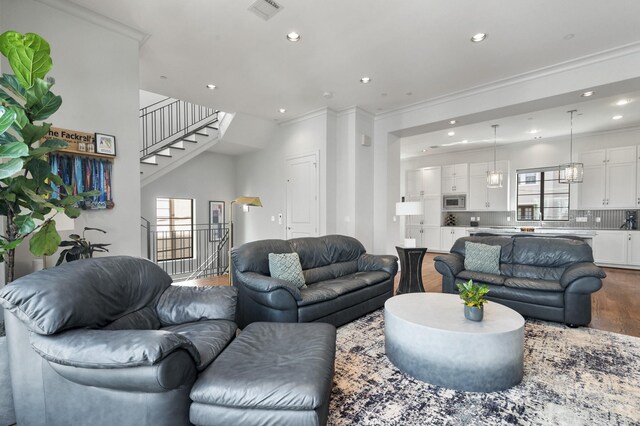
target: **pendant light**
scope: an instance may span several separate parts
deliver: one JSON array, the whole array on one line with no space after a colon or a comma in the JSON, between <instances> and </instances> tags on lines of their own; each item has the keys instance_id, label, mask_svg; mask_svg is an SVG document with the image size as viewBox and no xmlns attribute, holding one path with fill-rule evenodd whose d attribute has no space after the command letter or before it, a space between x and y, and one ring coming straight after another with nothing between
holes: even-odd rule
<instances>
[{"instance_id":1,"label":"pendant light","mask_svg":"<svg viewBox=\"0 0 640 426\"><path fill-rule=\"evenodd\" d=\"M567 112L570 113L571 118L570 149L570 162L559 166L559 182L562 183L572 184L573 183L583 183L583 163L573 162L572 154L573 152L572 146L573 140L573 114L578 110L571 110Z\"/></svg>"},{"instance_id":2,"label":"pendant light","mask_svg":"<svg viewBox=\"0 0 640 426\"><path fill-rule=\"evenodd\" d=\"M498 170L497 169L496 155L497 145L497 128L499 125L495 124L491 126L494 130L494 156L493 169L487 172L487 188L501 188L503 185L503 172Z\"/></svg>"}]
</instances>

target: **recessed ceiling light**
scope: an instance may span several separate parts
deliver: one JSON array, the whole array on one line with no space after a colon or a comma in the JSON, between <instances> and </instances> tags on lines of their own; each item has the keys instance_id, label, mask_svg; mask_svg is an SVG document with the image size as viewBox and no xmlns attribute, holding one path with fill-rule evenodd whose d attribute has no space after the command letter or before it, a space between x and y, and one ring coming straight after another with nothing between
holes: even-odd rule
<instances>
[{"instance_id":1,"label":"recessed ceiling light","mask_svg":"<svg viewBox=\"0 0 640 426\"><path fill-rule=\"evenodd\" d=\"M411 92L406 92L405 94L408 96L412 96L414 94Z\"/></svg>"},{"instance_id":2,"label":"recessed ceiling light","mask_svg":"<svg viewBox=\"0 0 640 426\"><path fill-rule=\"evenodd\" d=\"M300 36L297 32L293 31L286 35L287 40L291 42L297 42L299 41L301 37Z\"/></svg>"},{"instance_id":3,"label":"recessed ceiling light","mask_svg":"<svg viewBox=\"0 0 640 426\"><path fill-rule=\"evenodd\" d=\"M467 144L468 142L468 140L462 140L461 143L463 144Z\"/></svg>"},{"instance_id":4,"label":"recessed ceiling light","mask_svg":"<svg viewBox=\"0 0 640 426\"><path fill-rule=\"evenodd\" d=\"M371 78L365 76L360 79L360 82L364 84L367 84L371 82Z\"/></svg>"},{"instance_id":5,"label":"recessed ceiling light","mask_svg":"<svg viewBox=\"0 0 640 426\"><path fill-rule=\"evenodd\" d=\"M329 91L324 91L326 92L323 92L322 96L327 99L329 99L333 98L333 93Z\"/></svg>"},{"instance_id":6,"label":"recessed ceiling light","mask_svg":"<svg viewBox=\"0 0 640 426\"><path fill-rule=\"evenodd\" d=\"M422 149L422 151L423 153L427 151L426 149Z\"/></svg>"},{"instance_id":7,"label":"recessed ceiling light","mask_svg":"<svg viewBox=\"0 0 640 426\"><path fill-rule=\"evenodd\" d=\"M456 124L456 120L451 120L450 119L449 124L454 125Z\"/></svg>"},{"instance_id":8,"label":"recessed ceiling light","mask_svg":"<svg viewBox=\"0 0 640 426\"><path fill-rule=\"evenodd\" d=\"M611 118L614 120L619 120L623 118L623 116L621 115L616 115Z\"/></svg>"},{"instance_id":9,"label":"recessed ceiling light","mask_svg":"<svg viewBox=\"0 0 640 426\"><path fill-rule=\"evenodd\" d=\"M283 114L286 112L286 109L284 108L280 108L279 111L282 115Z\"/></svg>"},{"instance_id":10,"label":"recessed ceiling light","mask_svg":"<svg viewBox=\"0 0 640 426\"><path fill-rule=\"evenodd\" d=\"M596 93L593 91L587 91L583 93L580 95L583 97L589 97L594 95Z\"/></svg>"},{"instance_id":11,"label":"recessed ceiling light","mask_svg":"<svg viewBox=\"0 0 640 426\"><path fill-rule=\"evenodd\" d=\"M448 131L448 136L454 136L455 134L455 132L454 131L450 131L449 133Z\"/></svg>"},{"instance_id":12,"label":"recessed ceiling light","mask_svg":"<svg viewBox=\"0 0 640 426\"><path fill-rule=\"evenodd\" d=\"M386 93L381 93L380 97L381 95L381 97L385 97L389 95Z\"/></svg>"},{"instance_id":13,"label":"recessed ceiling light","mask_svg":"<svg viewBox=\"0 0 640 426\"><path fill-rule=\"evenodd\" d=\"M571 33L567 34L562 38L565 40L569 40L575 37L575 34Z\"/></svg>"},{"instance_id":14,"label":"recessed ceiling light","mask_svg":"<svg viewBox=\"0 0 640 426\"><path fill-rule=\"evenodd\" d=\"M475 43L481 42L487 38L487 34L483 33L477 33L471 37L471 41Z\"/></svg>"},{"instance_id":15,"label":"recessed ceiling light","mask_svg":"<svg viewBox=\"0 0 640 426\"><path fill-rule=\"evenodd\" d=\"M164 75L162 75L161 74L160 79L168 79L168 77Z\"/></svg>"},{"instance_id":16,"label":"recessed ceiling light","mask_svg":"<svg viewBox=\"0 0 640 426\"><path fill-rule=\"evenodd\" d=\"M208 89L213 90L217 88L217 86L213 84L207 84L206 87Z\"/></svg>"},{"instance_id":17,"label":"recessed ceiling light","mask_svg":"<svg viewBox=\"0 0 640 426\"><path fill-rule=\"evenodd\" d=\"M527 133L534 134L538 133L538 130L537 129L533 129L531 130Z\"/></svg>"},{"instance_id":18,"label":"recessed ceiling light","mask_svg":"<svg viewBox=\"0 0 640 426\"><path fill-rule=\"evenodd\" d=\"M617 107L618 106L620 106L627 105L630 101L628 99L623 99L616 102Z\"/></svg>"}]
</instances>

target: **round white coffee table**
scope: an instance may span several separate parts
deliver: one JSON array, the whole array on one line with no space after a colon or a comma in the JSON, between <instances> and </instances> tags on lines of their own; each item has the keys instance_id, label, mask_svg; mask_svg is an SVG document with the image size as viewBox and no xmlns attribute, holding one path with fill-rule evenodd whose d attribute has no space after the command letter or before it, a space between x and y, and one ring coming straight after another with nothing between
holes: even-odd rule
<instances>
[{"instance_id":1,"label":"round white coffee table","mask_svg":"<svg viewBox=\"0 0 640 426\"><path fill-rule=\"evenodd\" d=\"M464 391L489 392L507 389L519 383L523 375L524 320L522 316L506 306L493 302L484 305L484 321L476 322L465 319L462 300L456 295L435 293L412 293L391 297L385 304L385 347L387 356L396 367L415 378L436 385Z\"/></svg>"}]
</instances>

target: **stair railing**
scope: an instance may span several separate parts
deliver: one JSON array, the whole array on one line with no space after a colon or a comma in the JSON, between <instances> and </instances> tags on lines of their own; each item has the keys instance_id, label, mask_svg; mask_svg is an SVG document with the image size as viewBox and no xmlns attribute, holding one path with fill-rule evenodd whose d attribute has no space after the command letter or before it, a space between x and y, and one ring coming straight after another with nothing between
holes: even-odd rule
<instances>
[{"instance_id":1,"label":"stair railing","mask_svg":"<svg viewBox=\"0 0 640 426\"><path fill-rule=\"evenodd\" d=\"M227 224L212 226L205 224L195 224L191 226L175 226L177 227L151 225L145 218L141 218L142 241L143 251L147 258L157 264L176 281L191 279L191 277L200 278L211 276L222 275L228 270L228 243L229 233Z\"/></svg>"},{"instance_id":2,"label":"stair railing","mask_svg":"<svg viewBox=\"0 0 640 426\"><path fill-rule=\"evenodd\" d=\"M147 157L165 148L183 138L209 125L217 120L218 111L214 109L179 100L173 100L169 98L140 110L140 121L141 143L140 158Z\"/></svg>"},{"instance_id":3,"label":"stair railing","mask_svg":"<svg viewBox=\"0 0 640 426\"><path fill-rule=\"evenodd\" d=\"M224 264L228 264L228 259L222 260L222 258L227 256L228 250L229 233L227 228L222 238L214 251L203 263L196 268L186 280L191 280L205 277L211 274L207 275L207 271L214 270L218 272L216 275L221 275L225 273L228 265L224 268L220 269L220 265Z\"/></svg>"}]
</instances>

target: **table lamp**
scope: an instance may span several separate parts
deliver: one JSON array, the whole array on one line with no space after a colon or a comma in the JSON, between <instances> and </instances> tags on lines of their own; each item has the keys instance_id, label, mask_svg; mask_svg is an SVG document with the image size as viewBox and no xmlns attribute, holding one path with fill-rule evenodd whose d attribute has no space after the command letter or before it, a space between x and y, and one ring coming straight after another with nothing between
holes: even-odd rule
<instances>
[{"instance_id":1,"label":"table lamp","mask_svg":"<svg viewBox=\"0 0 640 426\"><path fill-rule=\"evenodd\" d=\"M403 197L403 201L396 203L396 216L405 216L422 215L422 203L417 201L409 202L405 202ZM416 240L413 238L404 238L404 246L409 248L416 247Z\"/></svg>"}]
</instances>

